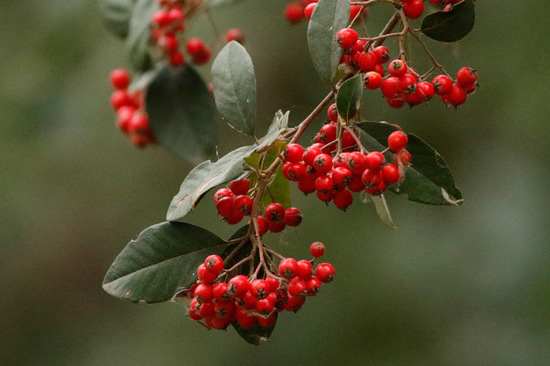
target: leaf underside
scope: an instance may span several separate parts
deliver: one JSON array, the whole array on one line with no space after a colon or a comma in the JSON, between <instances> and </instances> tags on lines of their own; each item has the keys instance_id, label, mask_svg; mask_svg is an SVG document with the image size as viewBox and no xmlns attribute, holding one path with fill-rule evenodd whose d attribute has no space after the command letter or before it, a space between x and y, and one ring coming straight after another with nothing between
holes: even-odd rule
<instances>
[{"instance_id":1,"label":"leaf underside","mask_svg":"<svg viewBox=\"0 0 550 366\"><path fill-rule=\"evenodd\" d=\"M459 40L466 36L473 29L475 21L475 5L473 0L464 0L454 6L452 10L448 11L441 11L425 16L422 22L421 30L425 35L435 40L443 42L454 42Z\"/></svg>"}]
</instances>

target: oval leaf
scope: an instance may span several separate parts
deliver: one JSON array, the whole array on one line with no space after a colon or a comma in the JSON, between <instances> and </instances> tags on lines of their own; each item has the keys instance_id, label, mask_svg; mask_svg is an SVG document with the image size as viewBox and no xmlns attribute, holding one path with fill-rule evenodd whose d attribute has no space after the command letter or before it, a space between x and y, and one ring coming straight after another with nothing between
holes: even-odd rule
<instances>
[{"instance_id":1,"label":"oval leaf","mask_svg":"<svg viewBox=\"0 0 550 366\"><path fill-rule=\"evenodd\" d=\"M463 200L460 190L456 187L453 175L446 163L439 153L421 139L413 134L408 134L408 142L407 149L412 155L411 166L406 169L405 178L398 189L393 190L396 194L406 193L409 200L432 205L452 205L461 204ZM387 146L387 139L390 133L399 129L391 124L374 122L363 122L356 125L366 132L361 134L361 140L366 149L370 151L383 151ZM385 154L387 162L393 162L393 155L390 151Z\"/></svg>"},{"instance_id":2,"label":"oval leaf","mask_svg":"<svg viewBox=\"0 0 550 366\"><path fill-rule=\"evenodd\" d=\"M473 0L464 0L454 6L452 10L444 12L443 10L426 16L422 21L421 30L427 36L435 40L445 42L452 42L460 40L468 34L473 28L475 21L475 5Z\"/></svg>"},{"instance_id":3,"label":"oval leaf","mask_svg":"<svg viewBox=\"0 0 550 366\"><path fill-rule=\"evenodd\" d=\"M347 122L354 117L355 117L358 111L363 92L362 74L353 77L345 81L341 86L337 93L336 100L337 109L339 117Z\"/></svg>"},{"instance_id":4,"label":"oval leaf","mask_svg":"<svg viewBox=\"0 0 550 366\"><path fill-rule=\"evenodd\" d=\"M350 2L347 0L319 0L308 23L307 36L309 51L314 65L321 78L328 83L333 84L334 77L341 59L342 50L336 41L336 35L339 30L346 27L349 21L350 7Z\"/></svg>"},{"instance_id":5,"label":"oval leaf","mask_svg":"<svg viewBox=\"0 0 550 366\"><path fill-rule=\"evenodd\" d=\"M106 274L103 284L103 289L110 294L115 297L133 302L157 303L169 300L177 293L189 288L197 280L196 269L209 254L221 254L227 245L224 241L209 231L190 224L164 222L152 226L142 231L137 239L130 242L117 257Z\"/></svg>"},{"instance_id":6,"label":"oval leaf","mask_svg":"<svg viewBox=\"0 0 550 366\"><path fill-rule=\"evenodd\" d=\"M253 64L249 55L242 45L235 41L232 41L225 46L218 55L212 65L212 73L214 89L214 95L217 108L230 126L239 132L249 135L254 135L254 129L256 118L256 81Z\"/></svg>"},{"instance_id":7,"label":"oval leaf","mask_svg":"<svg viewBox=\"0 0 550 366\"><path fill-rule=\"evenodd\" d=\"M225 155L216 162L206 161L195 167L187 176L184 180L177 195L172 200L168 209L167 218L168 221L179 221L189 213L194 210L195 206L203 195L209 190L218 185L223 184L236 179L242 176L244 172L243 166L244 158L248 157L254 150L256 146L243 146Z\"/></svg>"},{"instance_id":8,"label":"oval leaf","mask_svg":"<svg viewBox=\"0 0 550 366\"><path fill-rule=\"evenodd\" d=\"M149 45L151 36L151 23L153 15L159 8L157 1L147 0L137 0L137 2L132 13L129 25L129 31L126 44L129 54L129 58L133 68L139 71L144 71L152 68L153 64L149 49Z\"/></svg>"},{"instance_id":9,"label":"oval leaf","mask_svg":"<svg viewBox=\"0 0 550 366\"><path fill-rule=\"evenodd\" d=\"M100 0L99 7L104 24L109 31L122 38L126 38L129 32L130 21L135 0Z\"/></svg>"},{"instance_id":10,"label":"oval leaf","mask_svg":"<svg viewBox=\"0 0 550 366\"><path fill-rule=\"evenodd\" d=\"M216 142L217 133L214 103L205 83L195 70L188 66L180 67L173 67L168 64L164 64L149 85L146 95L146 106L151 128L157 141L170 151L181 158L193 163L198 163L214 151Z\"/></svg>"}]
</instances>

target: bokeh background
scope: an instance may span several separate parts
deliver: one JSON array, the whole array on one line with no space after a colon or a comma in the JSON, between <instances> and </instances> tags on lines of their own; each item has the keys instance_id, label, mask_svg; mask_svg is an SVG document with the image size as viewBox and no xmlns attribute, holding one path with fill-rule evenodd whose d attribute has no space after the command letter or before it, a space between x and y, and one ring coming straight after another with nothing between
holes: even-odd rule
<instances>
[{"instance_id":1,"label":"bokeh background","mask_svg":"<svg viewBox=\"0 0 550 366\"><path fill-rule=\"evenodd\" d=\"M259 347L248 345L232 331L208 331L185 317L185 308L173 304L135 305L110 297L100 288L105 273L120 250L145 227L164 220L168 204L191 167L159 147L136 150L114 126L108 74L111 69L128 65L123 44L103 28L96 0L4 1L0 2L0 310L0 365L11 365L374 365L548 365L550 361L550 220L548 141L550 137L547 20L550 8L547 2L521 1L505 2L477 1L477 25L469 36L451 47L429 43L451 73L466 64L479 70L481 87L456 111L435 100L427 106L389 110L374 92L367 95L364 112L365 118L391 121L424 138L444 155L466 200L461 207L430 207L408 202L406 197L389 197L389 205L399 230L389 230L378 221L372 206L355 203L346 214L293 190L294 204L303 209L305 219L300 228L270 237L271 244L289 256L306 257L310 241L323 240L329 247L325 258L336 266L338 276L296 314L283 313L270 340ZM290 110L292 123L297 123L327 92L312 69L305 40L305 24L291 26L281 17L286 1L248 2L213 13L218 28L241 27L249 37L245 43L257 67L260 131L264 131L277 109ZM225 237L234 230L218 220L209 199L188 219ZM249 141L219 124L226 137L218 149L223 153ZM214 39L204 22L196 22L188 32ZM382 24L384 12L375 10L369 19L373 31ZM415 62L426 62L417 51Z\"/></svg>"}]
</instances>

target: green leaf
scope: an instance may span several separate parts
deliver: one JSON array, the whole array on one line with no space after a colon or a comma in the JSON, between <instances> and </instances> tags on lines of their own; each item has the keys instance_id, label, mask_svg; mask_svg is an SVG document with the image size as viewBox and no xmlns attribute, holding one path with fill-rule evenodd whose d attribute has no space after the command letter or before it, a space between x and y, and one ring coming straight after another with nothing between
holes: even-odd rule
<instances>
[{"instance_id":1,"label":"green leaf","mask_svg":"<svg viewBox=\"0 0 550 366\"><path fill-rule=\"evenodd\" d=\"M270 326L266 327L262 327L259 323L255 323L252 327L248 328L242 328L237 321L232 321L232 325L239 335L247 342L254 345L260 345L262 341L266 341L272 333L275 327L276 323Z\"/></svg>"},{"instance_id":2,"label":"green leaf","mask_svg":"<svg viewBox=\"0 0 550 366\"><path fill-rule=\"evenodd\" d=\"M362 74L353 77L347 80L343 83L338 91L336 98L336 103L339 117L347 122L351 119L356 116L357 112L359 111L360 103L363 93L363 87Z\"/></svg>"},{"instance_id":3,"label":"green leaf","mask_svg":"<svg viewBox=\"0 0 550 366\"><path fill-rule=\"evenodd\" d=\"M463 200L460 190L456 187L454 178L448 166L440 154L420 138L413 134L408 134L408 142L407 149L412 155L411 166L406 169L405 178L401 185L393 191L399 194L403 193L408 195L409 200L422 203L436 205L454 205L461 204ZM374 122L363 122L356 125L366 132L361 134L361 140L366 149L370 151L383 151L387 146L387 137L398 128L391 124ZM390 151L385 153L386 161L393 162L393 155Z\"/></svg>"},{"instance_id":4,"label":"green leaf","mask_svg":"<svg viewBox=\"0 0 550 366\"><path fill-rule=\"evenodd\" d=\"M278 140L280 135L286 130L288 126L289 112L283 113L279 110L276 114L265 136L261 140L260 138L259 144L256 150L261 151L271 146Z\"/></svg>"},{"instance_id":5,"label":"green leaf","mask_svg":"<svg viewBox=\"0 0 550 366\"><path fill-rule=\"evenodd\" d=\"M159 70L147 89L146 100L146 106L150 124L156 139L169 150L181 158L193 163L198 163L214 151L217 139L217 128L215 118L215 109L212 96L209 92L205 83L196 71L187 65L180 67L173 67L166 62Z\"/></svg>"},{"instance_id":6,"label":"green leaf","mask_svg":"<svg viewBox=\"0 0 550 366\"><path fill-rule=\"evenodd\" d=\"M387 203L383 194L378 196L372 196L370 197L374 205L378 216L384 225L392 229L396 229L397 228L393 222Z\"/></svg>"},{"instance_id":7,"label":"green leaf","mask_svg":"<svg viewBox=\"0 0 550 366\"><path fill-rule=\"evenodd\" d=\"M129 25L129 31L126 44L129 54L129 58L133 68L139 71L144 71L152 68L153 64L149 49L151 34L151 25L152 17L159 8L157 1L149 0L137 0L137 2L132 13Z\"/></svg>"},{"instance_id":8,"label":"green leaf","mask_svg":"<svg viewBox=\"0 0 550 366\"><path fill-rule=\"evenodd\" d=\"M243 165L244 159L254 151L255 145L241 147L227 154L214 163L210 161L205 161L194 168L187 176L184 180L177 195L171 201L167 214L167 221L179 221L189 213L194 210L195 206L204 194L217 185L223 184L241 177L244 173Z\"/></svg>"},{"instance_id":9,"label":"green leaf","mask_svg":"<svg viewBox=\"0 0 550 366\"><path fill-rule=\"evenodd\" d=\"M99 7L103 22L107 29L121 38L126 38L129 32L130 22L133 7L135 3L135 0L100 0Z\"/></svg>"},{"instance_id":10,"label":"green leaf","mask_svg":"<svg viewBox=\"0 0 550 366\"><path fill-rule=\"evenodd\" d=\"M346 27L349 21L350 8L350 4L349 0L319 0L313 12L310 20L308 24L307 35L309 50L313 63L317 71L323 80L333 85L334 77L341 59L342 50L336 41L336 35L339 30Z\"/></svg>"},{"instance_id":11,"label":"green leaf","mask_svg":"<svg viewBox=\"0 0 550 366\"><path fill-rule=\"evenodd\" d=\"M473 0L465 0L455 5L450 11L441 11L425 16L422 22L421 31L427 36L435 40L445 42L452 42L460 40L468 34L473 28L475 21L475 5Z\"/></svg>"},{"instance_id":12,"label":"green leaf","mask_svg":"<svg viewBox=\"0 0 550 366\"><path fill-rule=\"evenodd\" d=\"M214 89L214 96L218 110L230 126L239 132L253 136L256 117L256 79L251 58L243 46L236 41L232 41L225 46L220 52L213 63L212 68L212 73Z\"/></svg>"},{"instance_id":13,"label":"green leaf","mask_svg":"<svg viewBox=\"0 0 550 366\"><path fill-rule=\"evenodd\" d=\"M115 297L133 302L157 303L169 300L177 293L189 288L197 280L196 269L209 254L221 254L227 245L224 241L209 231L190 224L164 222L152 226L141 232L137 240L131 240L117 257L106 274L103 284L103 289L110 294Z\"/></svg>"}]
</instances>

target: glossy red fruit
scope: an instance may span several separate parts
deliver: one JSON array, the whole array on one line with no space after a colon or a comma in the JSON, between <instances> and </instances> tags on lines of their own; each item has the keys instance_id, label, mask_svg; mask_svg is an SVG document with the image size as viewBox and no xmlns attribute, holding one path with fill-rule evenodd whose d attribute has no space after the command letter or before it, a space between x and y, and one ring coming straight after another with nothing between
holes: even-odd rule
<instances>
[{"instance_id":1,"label":"glossy red fruit","mask_svg":"<svg viewBox=\"0 0 550 366\"><path fill-rule=\"evenodd\" d=\"M291 23L296 24L294 23L298 23L303 20L304 16L303 9L302 5L298 3L291 3L286 6L286 7L284 11L284 15L287 20Z\"/></svg>"},{"instance_id":2,"label":"glossy red fruit","mask_svg":"<svg viewBox=\"0 0 550 366\"><path fill-rule=\"evenodd\" d=\"M283 156L285 160L294 163L298 163L302 161L304 150L302 146L298 144L294 143L290 144L288 144L285 148L283 152Z\"/></svg>"},{"instance_id":3,"label":"glossy red fruit","mask_svg":"<svg viewBox=\"0 0 550 366\"><path fill-rule=\"evenodd\" d=\"M319 155L323 153L321 149L322 145L323 144L314 144L307 148L307 149L303 156L303 160L306 165L312 166L314 162L314 159Z\"/></svg>"},{"instance_id":4,"label":"glossy red fruit","mask_svg":"<svg viewBox=\"0 0 550 366\"><path fill-rule=\"evenodd\" d=\"M251 314L247 311L243 309L239 308L240 309L236 309L234 314L234 318L242 328L247 329L251 328L255 323L256 325L257 320L256 316L255 316Z\"/></svg>"},{"instance_id":5,"label":"glossy red fruit","mask_svg":"<svg viewBox=\"0 0 550 366\"><path fill-rule=\"evenodd\" d=\"M298 208L292 207L285 209L284 221L286 225L296 227L294 226L298 226L301 222L303 217L302 216L301 212Z\"/></svg>"},{"instance_id":6,"label":"glossy red fruit","mask_svg":"<svg viewBox=\"0 0 550 366\"><path fill-rule=\"evenodd\" d=\"M256 220L257 220L258 230L257 234L261 237L262 236L267 233L268 229L269 231L270 222L263 216L258 216Z\"/></svg>"},{"instance_id":7,"label":"glossy red fruit","mask_svg":"<svg viewBox=\"0 0 550 366\"><path fill-rule=\"evenodd\" d=\"M304 9L304 15L307 20L311 19L311 16L313 11L317 4L318 3L309 3Z\"/></svg>"},{"instance_id":8,"label":"glossy red fruit","mask_svg":"<svg viewBox=\"0 0 550 366\"><path fill-rule=\"evenodd\" d=\"M450 104L456 107L457 106L462 104L466 101L467 95L467 94L466 90L457 83L453 83L451 91L448 95L444 96L446 97L444 101L446 104Z\"/></svg>"},{"instance_id":9,"label":"glossy red fruit","mask_svg":"<svg viewBox=\"0 0 550 366\"><path fill-rule=\"evenodd\" d=\"M394 131L389 135L388 140L388 145L389 149L393 152L396 152L403 148L407 146L408 142L408 137L401 131Z\"/></svg>"},{"instance_id":10,"label":"glossy red fruit","mask_svg":"<svg viewBox=\"0 0 550 366\"><path fill-rule=\"evenodd\" d=\"M210 255L205 259L204 263L206 270L213 273L217 275L218 274L223 270L224 264L223 260L222 259L219 255Z\"/></svg>"},{"instance_id":11,"label":"glossy red fruit","mask_svg":"<svg viewBox=\"0 0 550 366\"><path fill-rule=\"evenodd\" d=\"M407 164L408 166L411 160L411 156L410 152L405 149L400 150L394 154L394 159L397 164L406 166Z\"/></svg>"},{"instance_id":12,"label":"glossy red fruit","mask_svg":"<svg viewBox=\"0 0 550 366\"><path fill-rule=\"evenodd\" d=\"M337 32L337 41L340 46L341 47L345 49L348 48L352 48L358 40L359 37L357 32L354 30L350 28L343 28Z\"/></svg>"},{"instance_id":13,"label":"glossy red fruit","mask_svg":"<svg viewBox=\"0 0 550 366\"><path fill-rule=\"evenodd\" d=\"M186 44L186 49L188 53L192 56L196 56L197 55L203 50L205 46L203 42L200 38L196 37L193 37L188 40Z\"/></svg>"},{"instance_id":14,"label":"glossy red fruit","mask_svg":"<svg viewBox=\"0 0 550 366\"><path fill-rule=\"evenodd\" d=\"M422 14L424 10L424 5L423 0L412 0L408 3L404 3L403 10L407 17L411 19L415 19L419 18Z\"/></svg>"},{"instance_id":15,"label":"glossy red fruit","mask_svg":"<svg viewBox=\"0 0 550 366\"><path fill-rule=\"evenodd\" d=\"M373 52L361 52L358 57L358 60L357 60L359 68L363 71L369 71L374 70L375 66L379 63L376 54Z\"/></svg>"},{"instance_id":16,"label":"glossy red fruit","mask_svg":"<svg viewBox=\"0 0 550 366\"><path fill-rule=\"evenodd\" d=\"M248 179L244 178L239 180L230 182L229 187L230 191L235 195L246 195L250 188L250 182Z\"/></svg>"},{"instance_id":17,"label":"glossy red fruit","mask_svg":"<svg viewBox=\"0 0 550 366\"><path fill-rule=\"evenodd\" d=\"M239 211L245 216L250 215L252 209L253 203L252 199L247 195L240 195L234 198L234 209Z\"/></svg>"},{"instance_id":18,"label":"glossy red fruit","mask_svg":"<svg viewBox=\"0 0 550 366\"><path fill-rule=\"evenodd\" d=\"M211 301L213 297L212 290L212 285L203 283L201 283L195 288L194 295L198 302L202 304L202 303L209 302Z\"/></svg>"},{"instance_id":19,"label":"glossy red fruit","mask_svg":"<svg viewBox=\"0 0 550 366\"><path fill-rule=\"evenodd\" d=\"M342 190L349 185L352 179L352 172L346 167L335 167L332 173L332 177L333 183L338 189L338 190Z\"/></svg>"},{"instance_id":20,"label":"glossy red fruit","mask_svg":"<svg viewBox=\"0 0 550 366\"><path fill-rule=\"evenodd\" d=\"M284 230L286 226L286 223L283 221L279 222L276 222L270 223L269 230L270 231L274 233L276 233L280 232Z\"/></svg>"},{"instance_id":21,"label":"glossy red fruit","mask_svg":"<svg viewBox=\"0 0 550 366\"><path fill-rule=\"evenodd\" d=\"M220 188L214 195L214 202L217 203L220 199L228 197L233 198L234 196L230 189L226 188Z\"/></svg>"},{"instance_id":22,"label":"glossy red fruit","mask_svg":"<svg viewBox=\"0 0 550 366\"><path fill-rule=\"evenodd\" d=\"M315 270L316 276L321 282L327 283L331 282L334 278L335 274L335 270L333 266L331 264L327 263L320 263Z\"/></svg>"},{"instance_id":23,"label":"glossy red fruit","mask_svg":"<svg viewBox=\"0 0 550 366\"><path fill-rule=\"evenodd\" d=\"M312 256L316 258L320 257L324 254L325 250L325 246L322 242L318 241L314 242L310 245L310 252Z\"/></svg>"},{"instance_id":24,"label":"glossy red fruit","mask_svg":"<svg viewBox=\"0 0 550 366\"><path fill-rule=\"evenodd\" d=\"M333 164L332 158L327 154L321 154L317 156L316 156L313 162L313 166L316 171L320 174L324 174L332 170Z\"/></svg>"},{"instance_id":25,"label":"glossy red fruit","mask_svg":"<svg viewBox=\"0 0 550 366\"><path fill-rule=\"evenodd\" d=\"M345 189L340 192L335 193L333 196L333 202L335 206L339 209L343 211L353 203L353 196L351 192L347 189Z\"/></svg>"},{"instance_id":26,"label":"glossy red fruit","mask_svg":"<svg viewBox=\"0 0 550 366\"><path fill-rule=\"evenodd\" d=\"M384 46L379 46L375 48L372 51L375 55L377 59L377 62L380 64L386 63L390 58L390 54L388 48Z\"/></svg>"},{"instance_id":27,"label":"glossy red fruit","mask_svg":"<svg viewBox=\"0 0 550 366\"><path fill-rule=\"evenodd\" d=\"M363 85L367 88L372 90L378 88L382 85L383 79L381 75L374 71L370 71L366 73L365 73L363 77Z\"/></svg>"},{"instance_id":28,"label":"glossy red fruit","mask_svg":"<svg viewBox=\"0 0 550 366\"><path fill-rule=\"evenodd\" d=\"M432 84L428 82L421 82L416 85L416 89L415 93L418 98L425 102L429 101L434 95L435 91L434 90L433 84Z\"/></svg>"},{"instance_id":29,"label":"glossy red fruit","mask_svg":"<svg viewBox=\"0 0 550 366\"><path fill-rule=\"evenodd\" d=\"M396 77L399 77L404 76L408 69L407 65L404 61L399 59L394 59L396 60L391 61L388 67L389 74Z\"/></svg>"},{"instance_id":30,"label":"glossy red fruit","mask_svg":"<svg viewBox=\"0 0 550 366\"><path fill-rule=\"evenodd\" d=\"M327 175L322 175L324 176L319 176L315 181L315 189L317 192L330 193L333 189L333 182L332 177Z\"/></svg>"},{"instance_id":31,"label":"glossy red fruit","mask_svg":"<svg viewBox=\"0 0 550 366\"><path fill-rule=\"evenodd\" d=\"M396 96L401 90L401 82L399 78L394 76L391 76L385 79L384 79L381 85L381 90L383 95L387 98L392 98Z\"/></svg>"},{"instance_id":32,"label":"glossy red fruit","mask_svg":"<svg viewBox=\"0 0 550 366\"><path fill-rule=\"evenodd\" d=\"M385 160L384 155L379 152L375 151L374 151L367 154L364 159L365 161L365 166L367 169L376 170L380 170L384 161Z\"/></svg>"},{"instance_id":33,"label":"glossy red fruit","mask_svg":"<svg viewBox=\"0 0 550 366\"><path fill-rule=\"evenodd\" d=\"M110 81L114 88L124 90L129 86L130 82L130 77L128 73L125 69L119 68L111 71L110 76Z\"/></svg>"},{"instance_id":34,"label":"glossy red fruit","mask_svg":"<svg viewBox=\"0 0 550 366\"><path fill-rule=\"evenodd\" d=\"M387 163L382 169L382 177L385 182L389 185L399 182L400 176L398 167L395 164L391 163Z\"/></svg>"},{"instance_id":35,"label":"glossy red fruit","mask_svg":"<svg viewBox=\"0 0 550 366\"><path fill-rule=\"evenodd\" d=\"M257 279L251 282L249 292L257 299L255 300L260 300L266 298L268 295L270 291L270 283L263 279Z\"/></svg>"},{"instance_id":36,"label":"glossy red fruit","mask_svg":"<svg viewBox=\"0 0 550 366\"><path fill-rule=\"evenodd\" d=\"M239 297L244 296L244 295L250 288L250 284L248 280L248 277L244 275L236 275L230 279L228 283L228 287L227 291L234 296Z\"/></svg>"},{"instance_id":37,"label":"glossy red fruit","mask_svg":"<svg viewBox=\"0 0 550 366\"><path fill-rule=\"evenodd\" d=\"M463 87L467 87L476 81L478 76L477 71L470 67L463 67L458 70L456 80L459 85Z\"/></svg>"},{"instance_id":38,"label":"glossy red fruit","mask_svg":"<svg viewBox=\"0 0 550 366\"><path fill-rule=\"evenodd\" d=\"M307 295L307 291L306 286L303 280L297 277L293 277L295 278L292 278L288 286L288 292L290 296L299 297L304 297Z\"/></svg>"},{"instance_id":39,"label":"glossy red fruit","mask_svg":"<svg viewBox=\"0 0 550 366\"><path fill-rule=\"evenodd\" d=\"M265 216L270 223L276 223L283 222L285 213L285 209L284 208L281 204L277 203L272 203L268 205L267 206L265 210Z\"/></svg>"},{"instance_id":40,"label":"glossy red fruit","mask_svg":"<svg viewBox=\"0 0 550 366\"><path fill-rule=\"evenodd\" d=\"M307 279L311 276L312 272L312 265L310 261L304 259L297 261L297 269L296 276L297 276L303 280Z\"/></svg>"},{"instance_id":41,"label":"glossy red fruit","mask_svg":"<svg viewBox=\"0 0 550 366\"><path fill-rule=\"evenodd\" d=\"M233 197L223 197L216 202L216 208L221 217L227 218L233 213L234 209L234 201Z\"/></svg>"},{"instance_id":42,"label":"glossy red fruit","mask_svg":"<svg viewBox=\"0 0 550 366\"><path fill-rule=\"evenodd\" d=\"M280 263L278 268L279 270L279 274L283 277L289 279L293 278L297 273L298 268L298 264L296 260L292 258L284 258Z\"/></svg>"},{"instance_id":43,"label":"glossy red fruit","mask_svg":"<svg viewBox=\"0 0 550 366\"><path fill-rule=\"evenodd\" d=\"M363 170L365 169L364 156L359 152L351 152L348 157L347 160L347 164L348 168L353 174L358 175L362 174Z\"/></svg>"},{"instance_id":44,"label":"glossy red fruit","mask_svg":"<svg viewBox=\"0 0 550 366\"><path fill-rule=\"evenodd\" d=\"M306 286L307 296L315 296L320 290L321 286L321 282L317 277L313 276L310 277L310 278L305 281Z\"/></svg>"},{"instance_id":45,"label":"glossy red fruit","mask_svg":"<svg viewBox=\"0 0 550 366\"><path fill-rule=\"evenodd\" d=\"M433 84L435 94L441 95L445 95L450 93L452 89L453 82L450 77L449 77L445 75L437 75L432 81L432 86Z\"/></svg>"}]
</instances>

